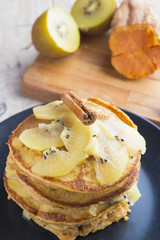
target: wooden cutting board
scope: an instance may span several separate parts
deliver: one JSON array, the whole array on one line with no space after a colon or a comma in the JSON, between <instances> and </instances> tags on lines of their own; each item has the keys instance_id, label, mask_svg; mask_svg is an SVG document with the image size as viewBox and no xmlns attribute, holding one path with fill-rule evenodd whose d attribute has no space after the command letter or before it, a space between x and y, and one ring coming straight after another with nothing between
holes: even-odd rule
<instances>
[{"instance_id":1,"label":"wooden cutting board","mask_svg":"<svg viewBox=\"0 0 160 240\"><path fill-rule=\"evenodd\" d=\"M50 59L39 56L35 61L28 69L23 78L22 83L22 89L24 93L30 97L46 101L51 101L60 97L57 94L71 89L77 92L82 97L98 97L111 102L118 106L136 113L153 121L156 123L160 124L160 71L156 71L153 75L144 79L132 80L127 79L120 75L112 68L110 60L110 53L108 47L108 42L107 35L103 35L96 37L91 37L83 36L80 49L75 53L69 56L55 60Z\"/></svg>"}]
</instances>

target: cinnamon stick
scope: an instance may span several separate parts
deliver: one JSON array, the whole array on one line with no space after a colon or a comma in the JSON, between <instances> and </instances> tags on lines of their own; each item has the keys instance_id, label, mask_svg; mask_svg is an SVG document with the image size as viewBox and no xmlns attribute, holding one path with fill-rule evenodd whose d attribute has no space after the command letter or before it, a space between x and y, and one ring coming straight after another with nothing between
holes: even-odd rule
<instances>
[{"instance_id":1,"label":"cinnamon stick","mask_svg":"<svg viewBox=\"0 0 160 240\"><path fill-rule=\"evenodd\" d=\"M90 110L88 106L84 103L84 101L79 98L73 91L70 91L63 94L62 94L61 98L62 100L70 109L79 119L84 125L90 125L94 123L96 119L96 115L94 111Z\"/></svg>"}]
</instances>

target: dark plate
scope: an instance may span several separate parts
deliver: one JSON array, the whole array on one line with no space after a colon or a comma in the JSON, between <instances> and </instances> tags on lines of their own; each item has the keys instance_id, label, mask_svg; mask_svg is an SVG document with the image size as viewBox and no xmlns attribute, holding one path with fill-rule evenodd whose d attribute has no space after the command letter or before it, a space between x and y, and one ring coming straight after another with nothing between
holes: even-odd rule
<instances>
[{"instance_id":1,"label":"dark plate","mask_svg":"<svg viewBox=\"0 0 160 240\"><path fill-rule=\"evenodd\" d=\"M142 158L142 165L139 183L139 188L142 196L138 202L132 207L132 211L129 215L129 221L125 222L122 219L119 223L115 223L103 230L99 231L84 238L80 237L77 239L94 240L106 240L104 239L113 240L160 240L160 128L149 121L134 114L126 111L133 121L138 125L140 133L144 136L147 142L147 152ZM26 221L22 216L22 210L12 201L7 200L7 195L3 186L3 173L8 152L8 147L6 144L9 136L21 121L31 114L33 110L29 109L13 116L0 124L0 240L50 240L57 239L54 235L40 227L32 221Z\"/></svg>"}]
</instances>

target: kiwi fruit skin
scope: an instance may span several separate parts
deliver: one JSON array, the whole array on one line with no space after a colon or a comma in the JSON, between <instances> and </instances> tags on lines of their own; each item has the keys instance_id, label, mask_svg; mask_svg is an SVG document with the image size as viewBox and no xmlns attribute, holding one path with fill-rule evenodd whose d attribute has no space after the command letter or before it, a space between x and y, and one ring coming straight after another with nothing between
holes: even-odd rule
<instances>
[{"instance_id":1,"label":"kiwi fruit skin","mask_svg":"<svg viewBox=\"0 0 160 240\"><path fill-rule=\"evenodd\" d=\"M88 29L88 27L84 28L80 27L78 21L77 23L81 32L87 35L95 36L98 35L105 33L110 27L111 21L116 9L116 1L114 0L112 0L113 2L113 9L111 13L110 12L109 16L106 16L105 20L101 23L93 27L89 27ZM71 14L74 18L76 22L76 15L74 13L74 8L78 7L78 6L81 1L82 0L77 0L72 7L71 12ZM110 0L108 0L110 1L112 1Z\"/></svg>"},{"instance_id":2,"label":"kiwi fruit skin","mask_svg":"<svg viewBox=\"0 0 160 240\"><path fill-rule=\"evenodd\" d=\"M51 36L48 30L47 21L47 19L48 9L37 18L33 25L32 30L31 37L32 35L32 42L37 51L43 56L45 57L52 58L60 58L70 54L72 53L68 52L61 48L57 46L56 42L54 40ZM80 36L79 34L78 44L77 44L79 48L80 42Z\"/></svg>"},{"instance_id":3,"label":"kiwi fruit skin","mask_svg":"<svg viewBox=\"0 0 160 240\"><path fill-rule=\"evenodd\" d=\"M80 28L80 31L88 35L94 36L102 34L106 32L110 27L111 19L112 19L113 13L112 13L108 20L108 21L101 23L103 24L98 25L95 27L87 29Z\"/></svg>"}]
</instances>

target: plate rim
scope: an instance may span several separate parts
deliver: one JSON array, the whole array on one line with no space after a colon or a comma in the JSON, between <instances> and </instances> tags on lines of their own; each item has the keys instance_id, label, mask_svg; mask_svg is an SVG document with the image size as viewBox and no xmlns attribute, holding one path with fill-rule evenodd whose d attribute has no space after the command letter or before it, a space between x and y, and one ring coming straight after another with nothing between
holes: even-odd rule
<instances>
[{"instance_id":1,"label":"plate rim","mask_svg":"<svg viewBox=\"0 0 160 240\"><path fill-rule=\"evenodd\" d=\"M146 123L151 127L153 127L156 131L157 132L159 133L160 129L160 127L159 127L151 121L132 112L124 109L120 108L121 109L126 113L128 114L129 112L129 116L132 120L132 116L136 117L139 120ZM33 107L26 109L11 116L0 123L0 128L4 126L5 126L5 124L12 119L16 118L18 115L22 115L23 116L26 112L27 116L24 116L24 119L30 115L27 114L32 111ZM17 123L17 127L19 124L20 123ZM103 237L104 232L102 235ZM89 236L84 237L86 238ZM156 238L158 236L157 234ZM146 129L146 124L145 127ZM3 145L3 142L2 143Z\"/></svg>"}]
</instances>

